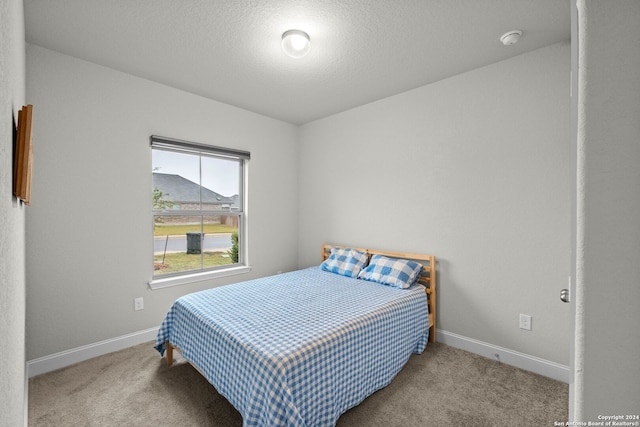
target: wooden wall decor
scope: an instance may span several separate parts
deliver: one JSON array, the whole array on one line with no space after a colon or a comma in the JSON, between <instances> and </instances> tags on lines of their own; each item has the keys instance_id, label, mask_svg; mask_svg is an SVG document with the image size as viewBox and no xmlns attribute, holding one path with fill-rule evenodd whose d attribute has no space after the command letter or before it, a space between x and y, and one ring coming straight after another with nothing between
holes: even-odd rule
<instances>
[{"instance_id":1,"label":"wooden wall decor","mask_svg":"<svg viewBox=\"0 0 640 427\"><path fill-rule=\"evenodd\" d=\"M28 205L31 205L31 193L33 154L31 133L32 121L32 105L26 105L19 111L18 118L18 128L14 164L14 195Z\"/></svg>"}]
</instances>

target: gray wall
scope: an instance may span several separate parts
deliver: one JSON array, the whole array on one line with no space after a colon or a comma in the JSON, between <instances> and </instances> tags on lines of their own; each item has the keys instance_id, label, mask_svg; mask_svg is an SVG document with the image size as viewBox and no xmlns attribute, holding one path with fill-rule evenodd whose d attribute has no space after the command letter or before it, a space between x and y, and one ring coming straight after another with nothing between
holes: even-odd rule
<instances>
[{"instance_id":1,"label":"gray wall","mask_svg":"<svg viewBox=\"0 0 640 427\"><path fill-rule=\"evenodd\" d=\"M640 408L640 366L638 362L640 313L638 306L640 297L640 2L633 0L600 1L596 0L580 0L578 4L579 19L578 168L577 260L576 305L575 421L598 421L598 415L637 415Z\"/></svg>"},{"instance_id":2,"label":"gray wall","mask_svg":"<svg viewBox=\"0 0 640 427\"><path fill-rule=\"evenodd\" d=\"M27 360L159 326L172 301L184 293L232 282L294 269L297 263L297 151L295 126L63 55L37 46L27 46L27 95L38 113L33 127L38 141L33 188L33 206L27 211ZM152 275L151 156L148 138L151 134L247 150L252 154L248 169L250 215L248 221L251 273L152 291L146 286ZM134 297L144 297L145 310L133 311Z\"/></svg>"},{"instance_id":3,"label":"gray wall","mask_svg":"<svg viewBox=\"0 0 640 427\"><path fill-rule=\"evenodd\" d=\"M439 282L438 328L446 331L568 366L569 362L569 306L558 301L559 290L567 285L570 268L569 244L570 234L570 43L557 44L304 125L300 132L300 198L299 267L317 263L319 245L324 242L432 254L438 256ZM519 313L533 316L533 331L518 329Z\"/></svg>"},{"instance_id":4,"label":"gray wall","mask_svg":"<svg viewBox=\"0 0 640 427\"><path fill-rule=\"evenodd\" d=\"M25 248L24 244L25 220L25 206L20 204L15 198L12 191L13 149L14 128L17 124L18 111L25 103L25 55L23 5L21 0L0 1L0 326L0 338L2 342L0 349L0 425L13 426L20 426L24 424L25 403Z\"/></svg>"}]
</instances>

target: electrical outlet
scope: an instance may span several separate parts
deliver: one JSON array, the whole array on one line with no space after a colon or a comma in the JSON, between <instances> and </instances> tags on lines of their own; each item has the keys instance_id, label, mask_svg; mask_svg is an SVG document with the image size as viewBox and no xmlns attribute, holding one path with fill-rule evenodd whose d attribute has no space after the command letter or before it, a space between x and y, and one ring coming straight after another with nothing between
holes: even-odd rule
<instances>
[{"instance_id":1,"label":"electrical outlet","mask_svg":"<svg viewBox=\"0 0 640 427\"><path fill-rule=\"evenodd\" d=\"M134 299L134 310L136 311L145 309L144 308L144 302L142 297L140 297Z\"/></svg>"},{"instance_id":2,"label":"electrical outlet","mask_svg":"<svg viewBox=\"0 0 640 427\"><path fill-rule=\"evenodd\" d=\"M532 331L532 319L530 315L522 314L520 314L519 323L520 330L521 329Z\"/></svg>"}]
</instances>

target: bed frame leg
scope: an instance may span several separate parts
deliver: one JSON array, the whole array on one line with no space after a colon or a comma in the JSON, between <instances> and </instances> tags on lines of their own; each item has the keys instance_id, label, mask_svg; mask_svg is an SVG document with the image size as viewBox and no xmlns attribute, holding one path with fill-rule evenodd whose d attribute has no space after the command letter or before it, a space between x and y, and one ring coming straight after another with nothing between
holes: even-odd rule
<instances>
[{"instance_id":1,"label":"bed frame leg","mask_svg":"<svg viewBox=\"0 0 640 427\"><path fill-rule=\"evenodd\" d=\"M167 366L171 366L173 363L173 352L174 348L167 339L166 344L166 360Z\"/></svg>"}]
</instances>

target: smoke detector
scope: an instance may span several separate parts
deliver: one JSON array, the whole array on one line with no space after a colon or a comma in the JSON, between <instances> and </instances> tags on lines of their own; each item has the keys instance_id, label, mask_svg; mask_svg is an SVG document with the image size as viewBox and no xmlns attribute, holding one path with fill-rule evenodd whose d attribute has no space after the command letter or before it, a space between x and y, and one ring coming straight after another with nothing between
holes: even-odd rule
<instances>
[{"instance_id":1,"label":"smoke detector","mask_svg":"<svg viewBox=\"0 0 640 427\"><path fill-rule=\"evenodd\" d=\"M518 30L514 30L506 33L500 37L500 41L506 46L512 45L518 42L519 39L522 35L522 31Z\"/></svg>"}]
</instances>

